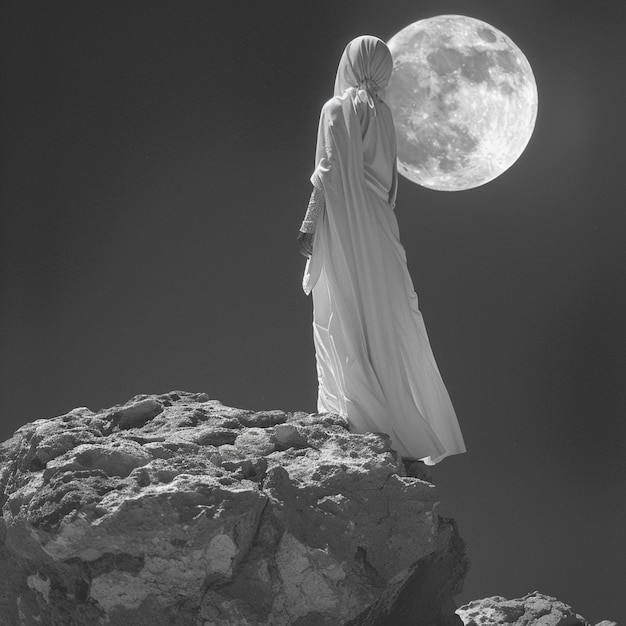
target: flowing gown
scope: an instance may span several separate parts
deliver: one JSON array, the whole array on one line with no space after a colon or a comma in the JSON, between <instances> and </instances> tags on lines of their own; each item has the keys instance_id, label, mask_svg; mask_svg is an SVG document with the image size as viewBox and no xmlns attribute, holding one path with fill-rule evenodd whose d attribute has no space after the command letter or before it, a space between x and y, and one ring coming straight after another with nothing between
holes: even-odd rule
<instances>
[{"instance_id":1,"label":"flowing gown","mask_svg":"<svg viewBox=\"0 0 626 626\"><path fill-rule=\"evenodd\" d=\"M312 255L307 264L303 284L306 293L312 291L314 311L313 327L319 387L317 411L336 413L346 417L353 433L382 432L390 435L393 447L403 458L420 459L431 465L447 456L466 451L455 413L434 358L407 266L405 250L401 244L394 210L397 181L395 134L390 110L381 100L375 99L375 108L361 107L358 115L352 104L353 93L349 91L344 96L331 99L323 108L319 128L313 184L324 191L325 209L316 226Z\"/></svg>"}]
</instances>

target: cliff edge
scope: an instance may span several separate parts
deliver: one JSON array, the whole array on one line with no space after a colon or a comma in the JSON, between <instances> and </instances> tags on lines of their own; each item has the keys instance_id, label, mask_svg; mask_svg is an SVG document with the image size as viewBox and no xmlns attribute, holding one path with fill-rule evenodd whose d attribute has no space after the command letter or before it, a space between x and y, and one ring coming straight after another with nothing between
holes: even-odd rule
<instances>
[{"instance_id":1,"label":"cliff edge","mask_svg":"<svg viewBox=\"0 0 626 626\"><path fill-rule=\"evenodd\" d=\"M468 564L454 521L437 516L437 488L420 474L420 463L407 469L390 448L389 438L382 434L351 435L344 420L336 416L274 411L257 412L227 407L203 394L172 392L164 395L138 396L125 404L95 413L82 407L65 415L27 424L0 446L0 476L2 515L0 522L0 624L8 626L74 624L274 626L402 624L462 625L452 598L460 592Z\"/></svg>"}]
</instances>

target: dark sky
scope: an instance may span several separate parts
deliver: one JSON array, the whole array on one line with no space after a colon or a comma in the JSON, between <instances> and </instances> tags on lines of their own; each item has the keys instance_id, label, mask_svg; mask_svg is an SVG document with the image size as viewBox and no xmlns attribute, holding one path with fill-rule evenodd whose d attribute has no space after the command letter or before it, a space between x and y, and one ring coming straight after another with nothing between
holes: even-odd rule
<instances>
[{"instance_id":1,"label":"dark sky","mask_svg":"<svg viewBox=\"0 0 626 626\"><path fill-rule=\"evenodd\" d=\"M314 411L316 395L310 300L299 289L304 261L296 252L295 239L308 199L319 108L331 94L338 59L347 41L362 33L387 39L409 23L439 14L459 13L484 20L508 34L530 60L539 88L539 114L532 141L516 164L492 183L463 193L434 192L401 179L397 212L403 240L433 348L458 413L469 453L445 460L433 470L442 496L441 511L457 518L473 563L461 601L498 594L513 598L538 589L571 604L591 621L624 618L626 497L625 430L625 233L626 10L623 1L577 0L393 0L90 2L3 2L0 6L0 407L2 440L23 423L85 406L95 410L124 402L137 393L160 393L175 389L206 392L230 406Z\"/></svg>"}]
</instances>

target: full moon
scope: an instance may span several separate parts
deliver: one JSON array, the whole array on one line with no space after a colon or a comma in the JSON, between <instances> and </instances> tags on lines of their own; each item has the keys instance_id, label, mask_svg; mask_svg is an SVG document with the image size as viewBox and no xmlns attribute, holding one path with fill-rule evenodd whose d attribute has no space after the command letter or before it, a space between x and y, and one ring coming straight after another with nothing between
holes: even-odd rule
<instances>
[{"instance_id":1,"label":"full moon","mask_svg":"<svg viewBox=\"0 0 626 626\"><path fill-rule=\"evenodd\" d=\"M530 140L536 120L538 99L536 83L528 60L510 38L492 26L477 19L456 15L443 15L415 22L394 35L388 43L394 62L392 75L386 91L386 100L394 115L398 148L398 171L411 181L434 190L456 191L474 188L489 182L507 170L519 157Z\"/></svg>"}]
</instances>

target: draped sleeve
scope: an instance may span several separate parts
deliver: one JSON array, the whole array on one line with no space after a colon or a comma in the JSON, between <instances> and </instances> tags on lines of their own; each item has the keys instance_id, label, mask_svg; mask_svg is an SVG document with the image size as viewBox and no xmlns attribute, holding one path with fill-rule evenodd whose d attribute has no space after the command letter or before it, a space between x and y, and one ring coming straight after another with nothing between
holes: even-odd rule
<instances>
[{"instance_id":1,"label":"draped sleeve","mask_svg":"<svg viewBox=\"0 0 626 626\"><path fill-rule=\"evenodd\" d=\"M326 193L331 187L333 179L337 173L338 161L342 148L347 142L347 136L341 103L338 98L333 98L323 106L320 116L315 156L315 168L311 178L312 185Z\"/></svg>"},{"instance_id":2,"label":"draped sleeve","mask_svg":"<svg viewBox=\"0 0 626 626\"><path fill-rule=\"evenodd\" d=\"M312 184L324 192L325 208L316 227L312 254L306 265L303 281L303 289L308 295L317 282L323 267L332 265L332 271L348 278L358 276L358 266L367 263L368 253L365 242L369 240L368 234L377 230L377 220L366 197L374 192L391 207L395 200L396 177L395 166L395 136L390 112L384 104L377 102L377 113L372 113L365 104L356 112L353 103L354 89L347 89L343 96L332 97L322 108L318 130L314 169L311 179ZM369 150L374 145L375 162L364 161L364 136ZM346 284L351 284L354 280L346 280Z\"/></svg>"},{"instance_id":3,"label":"draped sleeve","mask_svg":"<svg viewBox=\"0 0 626 626\"><path fill-rule=\"evenodd\" d=\"M337 218L337 213L345 203L343 179L348 161L360 153L360 129L352 123L353 128L349 128L350 120L356 116L349 115L348 105L352 103L347 96L343 98L333 98L326 103L321 110L315 155L315 165L311 180L312 185L324 194L325 210L319 217L316 227L316 232L313 243L313 252L306 265L303 280L303 289L308 296L319 278L330 241L329 229ZM358 145L353 145L358 138Z\"/></svg>"}]
</instances>

